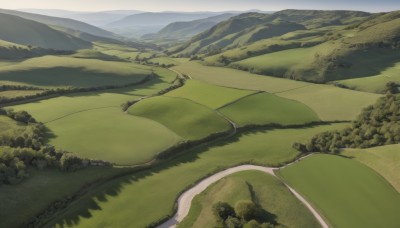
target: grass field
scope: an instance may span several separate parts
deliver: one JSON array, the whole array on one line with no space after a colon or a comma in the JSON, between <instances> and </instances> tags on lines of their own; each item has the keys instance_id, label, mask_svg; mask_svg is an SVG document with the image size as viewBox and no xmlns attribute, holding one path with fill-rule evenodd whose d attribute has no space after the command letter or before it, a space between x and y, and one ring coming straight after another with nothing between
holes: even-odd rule
<instances>
[{"instance_id":1,"label":"grass field","mask_svg":"<svg viewBox=\"0 0 400 228\"><path fill-rule=\"evenodd\" d=\"M176 90L174 90L166 94L166 96L175 97L186 98L206 106L210 108L215 109L220 107L228 103L238 99L244 96L246 96L256 92L255 91L243 90L227 88L214 85L195 80L187 80L184 86Z\"/></svg>"},{"instance_id":2,"label":"grass field","mask_svg":"<svg viewBox=\"0 0 400 228\"><path fill-rule=\"evenodd\" d=\"M157 153L165 149L180 140L178 136L163 126L153 121L128 115L122 112L120 105L124 102L144 96L153 94L169 86L171 81L177 76L172 72L164 69L160 69L156 72L161 76L140 86L110 90L100 92L82 93L54 98L11 107L17 110L26 110L35 118L39 121L44 122L51 131L53 136L49 135L49 142L62 149L68 150L84 157L104 159L121 164L135 164L145 162L149 160ZM157 143L149 143L147 142L155 137L158 137Z\"/></svg>"},{"instance_id":3,"label":"grass field","mask_svg":"<svg viewBox=\"0 0 400 228\"><path fill-rule=\"evenodd\" d=\"M273 94L263 93L252 95L239 100L236 102L218 110L240 126L243 126L251 124L269 124L273 123L285 125L303 124L319 120L318 116L310 108L299 102L279 97Z\"/></svg>"},{"instance_id":4,"label":"grass field","mask_svg":"<svg viewBox=\"0 0 400 228\"><path fill-rule=\"evenodd\" d=\"M4 135L17 131L25 129L25 127L23 124L19 123L8 117L3 115L0 115L0 136L3 135Z\"/></svg>"},{"instance_id":5,"label":"grass field","mask_svg":"<svg viewBox=\"0 0 400 228\"><path fill-rule=\"evenodd\" d=\"M24 96L29 96L38 94L44 91L40 90L8 90L6 91L0 91L0 97L10 98L14 98Z\"/></svg>"},{"instance_id":6,"label":"grass field","mask_svg":"<svg viewBox=\"0 0 400 228\"><path fill-rule=\"evenodd\" d=\"M76 153L83 157L110 161L120 165L128 165L144 163L151 160L157 153L166 149L181 141L181 138L159 123L147 119L124 114L120 108L112 108L108 108L89 110L67 116L57 120L45 124L51 131L53 135L49 137L49 143L59 148ZM152 141L155 137L157 140Z\"/></svg>"},{"instance_id":7,"label":"grass field","mask_svg":"<svg viewBox=\"0 0 400 228\"><path fill-rule=\"evenodd\" d=\"M400 220L398 214L400 210L400 194L383 178L368 167L356 161L333 155L313 155L313 156L281 170L282 177L289 182L288 183L302 194L315 205L318 210L327 218L332 227L400 227Z\"/></svg>"},{"instance_id":8,"label":"grass field","mask_svg":"<svg viewBox=\"0 0 400 228\"><path fill-rule=\"evenodd\" d=\"M143 100L135 104L128 109L128 113L132 115L144 117L158 122L164 125L182 137L191 140L204 138L213 133L228 131L230 128L229 122L212 110L204 106L182 98L174 98L162 96L154 97Z\"/></svg>"},{"instance_id":9,"label":"grass field","mask_svg":"<svg viewBox=\"0 0 400 228\"><path fill-rule=\"evenodd\" d=\"M94 180L111 176L124 171L124 169L119 169L104 167L93 167L74 172L63 172L53 169L49 169L42 171L34 169L29 170L30 177L17 185L5 185L0 187L0 227L26 227L22 224L31 219L48 207L48 205L62 198L76 193L83 185L93 181ZM18 211L18 219L16 219L14 212Z\"/></svg>"},{"instance_id":10,"label":"grass field","mask_svg":"<svg viewBox=\"0 0 400 228\"><path fill-rule=\"evenodd\" d=\"M275 165L292 159L299 154L291 146L294 141L305 141L317 133L323 131L344 128L343 123L318 127L299 129L274 130L266 132L261 131L255 132L249 132L227 142L222 142L215 144L208 148L202 148L184 155L155 169L127 177L121 178L105 184L77 202L52 221L52 223L83 227L111 226L116 227L143 227L171 213L176 197L185 188L209 173L244 162L251 162L263 165Z\"/></svg>"},{"instance_id":11,"label":"grass field","mask_svg":"<svg viewBox=\"0 0 400 228\"><path fill-rule=\"evenodd\" d=\"M312 109L317 113L321 120L327 121L334 120L354 120L364 107L375 103L380 95L363 92L349 90L327 85L315 84L285 79L263 76L242 71L232 69L217 67L208 67L195 62L187 62L173 68L179 71L190 76L195 79L222 86L227 86L235 88L253 90L259 90L271 93L290 99L296 100L306 105Z\"/></svg>"},{"instance_id":12,"label":"grass field","mask_svg":"<svg viewBox=\"0 0 400 228\"><path fill-rule=\"evenodd\" d=\"M148 61L148 62L153 63L158 63L160 65L164 64L167 65L178 65L181 63L173 58L167 57L155 57L157 58L153 58L149 60Z\"/></svg>"},{"instance_id":13,"label":"grass field","mask_svg":"<svg viewBox=\"0 0 400 228\"><path fill-rule=\"evenodd\" d=\"M394 145L390 145L372 148L366 149L347 149L341 153L347 157L348 156L370 167L382 176L400 193L400 148L400 144L396 144Z\"/></svg>"},{"instance_id":14,"label":"grass field","mask_svg":"<svg viewBox=\"0 0 400 228\"><path fill-rule=\"evenodd\" d=\"M211 227L216 227L216 219L212 212L212 206L219 201L226 202L233 206L240 200L251 200L256 198L256 202L266 211L276 216L275 221L283 227L296 227L300 228L305 227L311 228L320 226L313 216L304 205L293 196L293 195L279 180L272 176L258 171L246 171L231 175L221 180L209 187L193 200L189 214L179 225L180 228L192 227L196 228ZM248 186L252 187L251 192Z\"/></svg>"},{"instance_id":15,"label":"grass field","mask_svg":"<svg viewBox=\"0 0 400 228\"><path fill-rule=\"evenodd\" d=\"M46 56L42 57L33 58L2 67L0 70L0 80L15 82L21 84L42 87L94 87L110 85L123 85L138 82L151 73L150 68L142 65L124 62L106 61L91 59L83 59L68 57Z\"/></svg>"},{"instance_id":16,"label":"grass field","mask_svg":"<svg viewBox=\"0 0 400 228\"><path fill-rule=\"evenodd\" d=\"M355 89L357 90L378 93L383 93L385 89L385 85L389 82L400 82L400 62L393 66L388 68L384 70L378 75L362 78L349 79L345 80L338 81L339 83Z\"/></svg>"}]
</instances>

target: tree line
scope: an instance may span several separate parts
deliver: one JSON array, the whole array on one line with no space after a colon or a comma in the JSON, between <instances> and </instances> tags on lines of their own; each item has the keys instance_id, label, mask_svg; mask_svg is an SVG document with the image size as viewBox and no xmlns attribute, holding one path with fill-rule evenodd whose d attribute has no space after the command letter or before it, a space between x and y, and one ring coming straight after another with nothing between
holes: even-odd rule
<instances>
[{"instance_id":1,"label":"tree line","mask_svg":"<svg viewBox=\"0 0 400 228\"><path fill-rule=\"evenodd\" d=\"M391 82L387 84L387 94L378 100L375 104L365 108L355 121L352 122L351 126L341 130L323 132L316 135L308 142L304 144L297 142L293 144L293 148L303 153L314 152L335 153L339 153L342 148L368 148L378 146L400 143L400 106L399 85L395 83Z\"/></svg>"}]
</instances>

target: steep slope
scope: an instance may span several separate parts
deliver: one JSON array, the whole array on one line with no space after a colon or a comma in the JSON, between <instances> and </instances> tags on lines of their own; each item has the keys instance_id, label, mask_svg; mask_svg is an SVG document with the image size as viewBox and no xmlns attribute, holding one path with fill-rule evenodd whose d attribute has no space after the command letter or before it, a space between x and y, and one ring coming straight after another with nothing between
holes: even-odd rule
<instances>
[{"instance_id":1,"label":"steep slope","mask_svg":"<svg viewBox=\"0 0 400 228\"><path fill-rule=\"evenodd\" d=\"M220 23L208 30L194 37L188 42L171 49L168 52L185 56L189 56L199 52L211 55L226 49L245 44L251 43L260 40L282 35L289 32L301 29L312 29L335 25L346 25L351 24L365 20L371 14L357 11L328 11L306 10L284 10L272 14L252 13L248 13L242 14ZM276 29L282 32L272 31ZM253 37L249 38L249 32ZM271 29L272 25L276 28ZM295 26L295 24L304 26ZM262 26L268 26L264 29Z\"/></svg>"},{"instance_id":2,"label":"steep slope","mask_svg":"<svg viewBox=\"0 0 400 228\"><path fill-rule=\"evenodd\" d=\"M26 45L35 46L48 49L63 50L74 50L91 47L91 43L53 29L46 25L33 21L22 18L17 16L6 14L0 13L0 39L10 42L18 44Z\"/></svg>"},{"instance_id":3,"label":"steep slope","mask_svg":"<svg viewBox=\"0 0 400 228\"><path fill-rule=\"evenodd\" d=\"M55 17L47 16L36 14L29 13L10 10L0 9L0 13L8 14L18 16L30 20L36 21L44 24L64 27L70 29L77 30L83 32L88 33L92 35L110 38L119 38L111 32L99 28L82 22L70 19L64 18Z\"/></svg>"},{"instance_id":4,"label":"steep slope","mask_svg":"<svg viewBox=\"0 0 400 228\"><path fill-rule=\"evenodd\" d=\"M143 36L142 38L147 39L152 39L156 40L167 39L181 40L190 38L195 35L200 33L214 26L220 22L229 19L236 14L226 13L219 15L215 16L197 20L185 22L179 21L181 22L174 22L168 25L155 34L148 34Z\"/></svg>"}]
</instances>

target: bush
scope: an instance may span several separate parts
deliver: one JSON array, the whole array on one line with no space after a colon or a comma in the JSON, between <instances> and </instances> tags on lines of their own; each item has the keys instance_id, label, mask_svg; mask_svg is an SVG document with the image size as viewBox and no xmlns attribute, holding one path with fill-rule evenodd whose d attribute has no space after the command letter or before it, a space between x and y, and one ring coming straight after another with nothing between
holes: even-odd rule
<instances>
[{"instance_id":1,"label":"bush","mask_svg":"<svg viewBox=\"0 0 400 228\"><path fill-rule=\"evenodd\" d=\"M235 208L235 212L238 218L240 218L246 221L249 221L256 218L257 214L257 206L251 201L240 201L236 203Z\"/></svg>"},{"instance_id":2,"label":"bush","mask_svg":"<svg viewBox=\"0 0 400 228\"><path fill-rule=\"evenodd\" d=\"M227 203L223 202L219 202L213 205L213 214L219 219L223 221L227 219L229 217L233 217L235 216L235 212L233 208Z\"/></svg>"}]
</instances>

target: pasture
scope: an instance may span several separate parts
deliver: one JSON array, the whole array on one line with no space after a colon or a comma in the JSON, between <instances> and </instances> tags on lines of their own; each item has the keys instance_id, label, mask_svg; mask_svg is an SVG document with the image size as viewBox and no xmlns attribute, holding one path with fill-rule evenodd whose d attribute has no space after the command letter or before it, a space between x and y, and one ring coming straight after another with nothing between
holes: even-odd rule
<instances>
[{"instance_id":1,"label":"pasture","mask_svg":"<svg viewBox=\"0 0 400 228\"><path fill-rule=\"evenodd\" d=\"M0 91L0 100L1 98L1 97L10 98L22 97L27 96L35 95L40 93L44 91L42 90L8 90L4 91Z\"/></svg>"},{"instance_id":2,"label":"pasture","mask_svg":"<svg viewBox=\"0 0 400 228\"><path fill-rule=\"evenodd\" d=\"M204 138L211 134L215 133L228 131L231 127L228 121L214 111L204 106L183 98L175 98L163 96L149 98L136 103L127 110L129 114L136 116L144 117L158 122L172 130L185 139L191 140Z\"/></svg>"},{"instance_id":3,"label":"pasture","mask_svg":"<svg viewBox=\"0 0 400 228\"><path fill-rule=\"evenodd\" d=\"M255 200L263 209L272 214L275 221L283 227L321 227L306 207L276 178L270 175L257 171L245 171L228 176L209 187L203 192L194 198L189 214L178 226L179 228L192 227L196 228L209 227L216 227L216 219L212 212L212 206L219 201L226 202L233 206L240 200Z\"/></svg>"},{"instance_id":4,"label":"pasture","mask_svg":"<svg viewBox=\"0 0 400 228\"><path fill-rule=\"evenodd\" d=\"M259 125L272 124L288 125L303 124L309 123L315 121L319 121L319 119L315 112L300 102L279 97L273 94L263 93L248 96L218 110L240 126L255 124Z\"/></svg>"},{"instance_id":5,"label":"pasture","mask_svg":"<svg viewBox=\"0 0 400 228\"><path fill-rule=\"evenodd\" d=\"M146 76L151 74L150 68L145 66L125 62L105 61L93 59L82 59L70 57L44 56L25 60L4 66L0 70L0 80L9 81L23 85L52 88L53 87L89 87L112 86L119 86L138 82L144 79Z\"/></svg>"},{"instance_id":6,"label":"pasture","mask_svg":"<svg viewBox=\"0 0 400 228\"><path fill-rule=\"evenodd\" d=\"M25 128L24 124L18 122L4 115L0 115L0 137L1 135L5 135L15 132L13 131L17 131L25 129Z\"/></svg>"},{"instance_id":7,"label":"pasture","mask_svg":"<svg viewBox=\"0 0 400 228\"><path fill-rule=\"evenodd\" d=\"M224 87L214 85L195 80L187 80L184 86L170 92L166 94L166 96L173 97L184 98L189 99L195 102L206 106L212 109L218 108L230 102L232 102L242 97L255 93L255 91L243 90L235 89Z\"/></svg>"},{"instance_id":8,"label":"pasture","mask_svg":"<svg viewBox=\"0 0 400 228\"><path fill-rule=\"evenodd\" d=\"M382 176L400 193L400 165L400 147L399 143L394 145L389 145L371 148L365 149L348 149L344 150L341 154L347 156L364 164L368 166L374 170Z\"/></svg>"},{"instance_id":9,"label":"pasture","mask_svg":"<svg viewBox=\"0 0 400 228\"><path fill-rule=\"evenodd\" d=\"M400 211L400 194L382 177L368 167L354 160L332 155L314 155L286 168L280 170L281 175L291 186L297 190L319 210L329 222L332 227L399 227L400 223L398 215L398 211Z\"/></svg>"},{"instance_id":10,"label":"pasture","mask_svg":"<svg viewBox=\"0 0 400 228\"><path fill-rule=\"evenodd\" d=\"M344 85L350 88L362 91L364 91L376 93L382 93L385 91L385 87L388 82L400 82L400 63L397 63L391 67L389 67L384 70L380 72L380 74L368 77L358 78L343 80L338 81L339 83Z\"/></svg>"},{"instance_id":11,"label":"pasture","mask_svg":"<svg viewBox=\"0 0 400 228\"><path fill-rule=\"evenodd\" d=\"M47 123L45 124L51 131L49 137L48 143L62 149L73 152L82 157L109 161L121 165L131 165L144 163L152 160L158 152L162 151L172 146L181 141L181 138L164 126L156 122L146 119L125 114L119 107L111 107L109 108L102 108L84 111L72 114Z\"/></svg>"},{"instance_id":12,"label":"pasture","mask_svg":"<svg viewBox=\"0 0 400 228\"><path fill-rule=\"evenodd\" d=\"M174 69L190 76L195 79L217 85L241 89L265 91L286 98L298 101L309 107L316 112L320 119L324 121L343 120L354 120L364 107L374 103L381 95L344 89L328 85L315 84L285 79L259 75L237 70L225 68L204 66L195 62L187 62L173 68Z\"/></svg>"},{"instance_id":13,"label":"pasture","mask_svg":"<svg viewBox=\"0 0 400 228\"><path fill-rule=\"evenodd\" d=\"M92 191L56 217L50 223L59 226L69 224L78 227L93 227L102 226L125 227L144 227L151 223L172 213L173 206L179 193L186 188L209 173L245 162L249 162L261 165L276 165L294 159L298 154L291 146L293 142L306 141L318 132L344 128L344 124L329 125L309 128L262 131L255 131L244 133L236 138L225 142L214 143L208 147L201 148L181 156L176 159L151 170L118 179L111 181Z\"/></svg>"}]
</instances>

